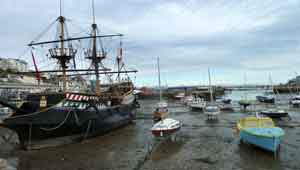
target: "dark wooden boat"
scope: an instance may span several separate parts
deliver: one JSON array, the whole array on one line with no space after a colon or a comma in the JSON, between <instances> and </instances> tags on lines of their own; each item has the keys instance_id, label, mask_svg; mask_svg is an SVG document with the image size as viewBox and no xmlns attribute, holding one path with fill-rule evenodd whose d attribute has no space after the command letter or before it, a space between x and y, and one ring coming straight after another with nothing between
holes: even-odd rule
<instances>
[{"instance_id":1,"label":"dark wooden boat","mask_svg":"<svg viewBox=\"0 0 300 170\"><path fill-rule=\"evenodd\" d=\"M260 112L260 114L273 118L275 118L288 117L289 115L287 111L279 109L267 109L269 110L264 110Z\"/></svg>"},{"instance_id":2,"label":"dark wooden boat","mask_svg":"<svg viewBox=\"0 0 300 170\"><path fill-rule=\"evenodd\" d=\"M134 87L132 82L127 75L124 79L121 75L137 71L125 70L125 66L122 60L122 45L121 40L116 60L118 67L118 71L111 71L104 66L102 61L107 57L107 53L102 46L101 38L112 37L121 37L121 34L111 35L98 35L97 25L94 17L91 35L74 38L75 37L66 37L66 18L61 15L57 19L59 31L58 39L53 41L37 42L30 42L29 47L43 45L54 44L54 48L49 49L46 56L50 56L58 62L60 70L56 70L38 71L34 60L33 60L36 70L33 72L23 72L18 74L36 74L38 81L40 73L59 73L59 91L50 92L46 91L28 95L27 98L20 107L16 107L8 103L4 100L0 100L1 104L14 110L14 113L9 117L5 119L1 125L15 131L18 135L22 146L30 149L37 143L44 141L70 137L72 141L76 141L90 137L100 135L130 123L134 119L137 102L133 93ZM91 40L91 46L84 52L86 61L90 61L91 67L84 69L76 69L76 57L77 49L74 49L71 42L76 40ZM69 78L75 76L85 76L92 75L96 78L95 83L95 89L85 89L79 92L78 90L68 89ZM102 90L104 87L100 85L100 75L104 75L109 80L109 84L105 85L105 90ZM101 44L101 50L96 49ZM114 80L112 80L112 75L116 75Z\"/></svg>"},{"instance_id":3,"label":"dark wooden boat","mask_svg":"<svg viewBox=\"0 0 300 170\"><path fill-rule=\"evenodd\" d=\"M274 103L275 102L275 98L270 96L256 96L256 98L259 102L266 103Z\"/></svg>"}]
</instances>

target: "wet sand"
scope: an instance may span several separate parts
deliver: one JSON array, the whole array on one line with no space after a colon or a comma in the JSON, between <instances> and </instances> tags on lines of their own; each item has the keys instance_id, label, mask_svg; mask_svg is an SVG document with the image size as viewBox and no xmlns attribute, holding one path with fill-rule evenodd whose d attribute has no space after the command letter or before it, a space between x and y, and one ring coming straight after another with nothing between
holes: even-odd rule
<instances>
[{"instance_id":1,"label":"wet sand","mask_svg":"<svg viewBox=\"0 0 300 170\"><path fill-rule=\"evenodd\" d=\"M215 170L223 169L226 170L232 169L237 170L293 170L300 169L300 127L295 126L291 127L286 127L291 121L283 120L276 123L282 124L286 134L283 139L279 154L275 158L273 154L247 144L240 144L235 129L235 124L238 119L250 113L243 113L238 110L234 112L225 112L220 115L218 122L207 122L205 116L202 112L191 111L186 107L182 105L174 103L170 103L170 107L171 117L182 121L183 126L173 139L158 140L154 138L149 130L153 124L151 117L154 104L158 101L152 100L143 100L138 113L138 117L133 124L117 130L106 135L87 140L81 143L72 144L51 148L45 148L40 150L26 151L18 150L9 158L17 160L19 170L94 170L171 170L180 169ZM292 121L295 125L299 125L300 119L300 109L293 109L291 112Z\"/></svg>"}]
</instances>

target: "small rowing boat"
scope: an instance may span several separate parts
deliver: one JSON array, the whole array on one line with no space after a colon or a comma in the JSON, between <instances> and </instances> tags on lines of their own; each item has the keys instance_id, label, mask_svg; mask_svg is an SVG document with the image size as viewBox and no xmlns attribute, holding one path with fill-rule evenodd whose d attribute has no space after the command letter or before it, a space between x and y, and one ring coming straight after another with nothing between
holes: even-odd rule
<instances>
[{"instance_id":1,"label":"small rowing boat","mask_svg":"<svg viewBox=\"0 0 300 170\"><path fill-rule=\"evenodd\" d=\"M271 118L265 117L258 117L251 116L253 117L247 117L239 120L237 124L237 127L239 131L239 135L240 139L242 142L246 142L254 145L266 150L276 153L281 141L281 139L284 134L284 130L278 127L275 127L274 123Z\"/></svg>"}]
</instances>

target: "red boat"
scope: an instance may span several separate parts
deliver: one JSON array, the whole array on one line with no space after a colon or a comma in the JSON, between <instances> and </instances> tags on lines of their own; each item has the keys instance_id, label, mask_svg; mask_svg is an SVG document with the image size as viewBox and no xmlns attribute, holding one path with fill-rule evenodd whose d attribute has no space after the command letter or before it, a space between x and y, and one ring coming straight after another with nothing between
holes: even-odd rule
<instances>
[{"instance_id":1,"label":"red boat","mask_svg":"<svg viewBox=\"0 0 300 170\"><path fill-rule=\"evenodd\" d=\"M167 118L160 121L155 124L154 125L151 129L152 134L157 137L162 137L170 135L179 130L180 130L181 126L181 124L178 120L170 119L172 118Z\"/></svg>"}]
</instances>

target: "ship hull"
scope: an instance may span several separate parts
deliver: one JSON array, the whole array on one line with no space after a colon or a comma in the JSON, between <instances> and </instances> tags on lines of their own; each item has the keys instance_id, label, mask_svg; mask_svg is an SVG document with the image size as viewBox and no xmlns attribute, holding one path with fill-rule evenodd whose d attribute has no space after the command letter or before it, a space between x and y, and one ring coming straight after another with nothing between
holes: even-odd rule
<instances>
[{"instance_id":1,"label":"ship hull","mask_svg":"<svg viewBox=\"0 0 300 170\"><path fill-rule=\"evenodd\" d=\"M63 137L73 137L71 142L72 142L95 136L101 135L111 131L117 128L127 125L132 122L135 117L135 107L133 103L128 105L122 105L110 107L102 109L93 108L93 107L86 110L79 110L75 108L61 107L57 107L51 108L45 111L31 114L18 116L14 116L4 120L3 125L8 128L14 130L18 134L21 146L25 148L31 148L31 146L42 141L50 140L54 140Z\"/></svg>"}]
</instances>

